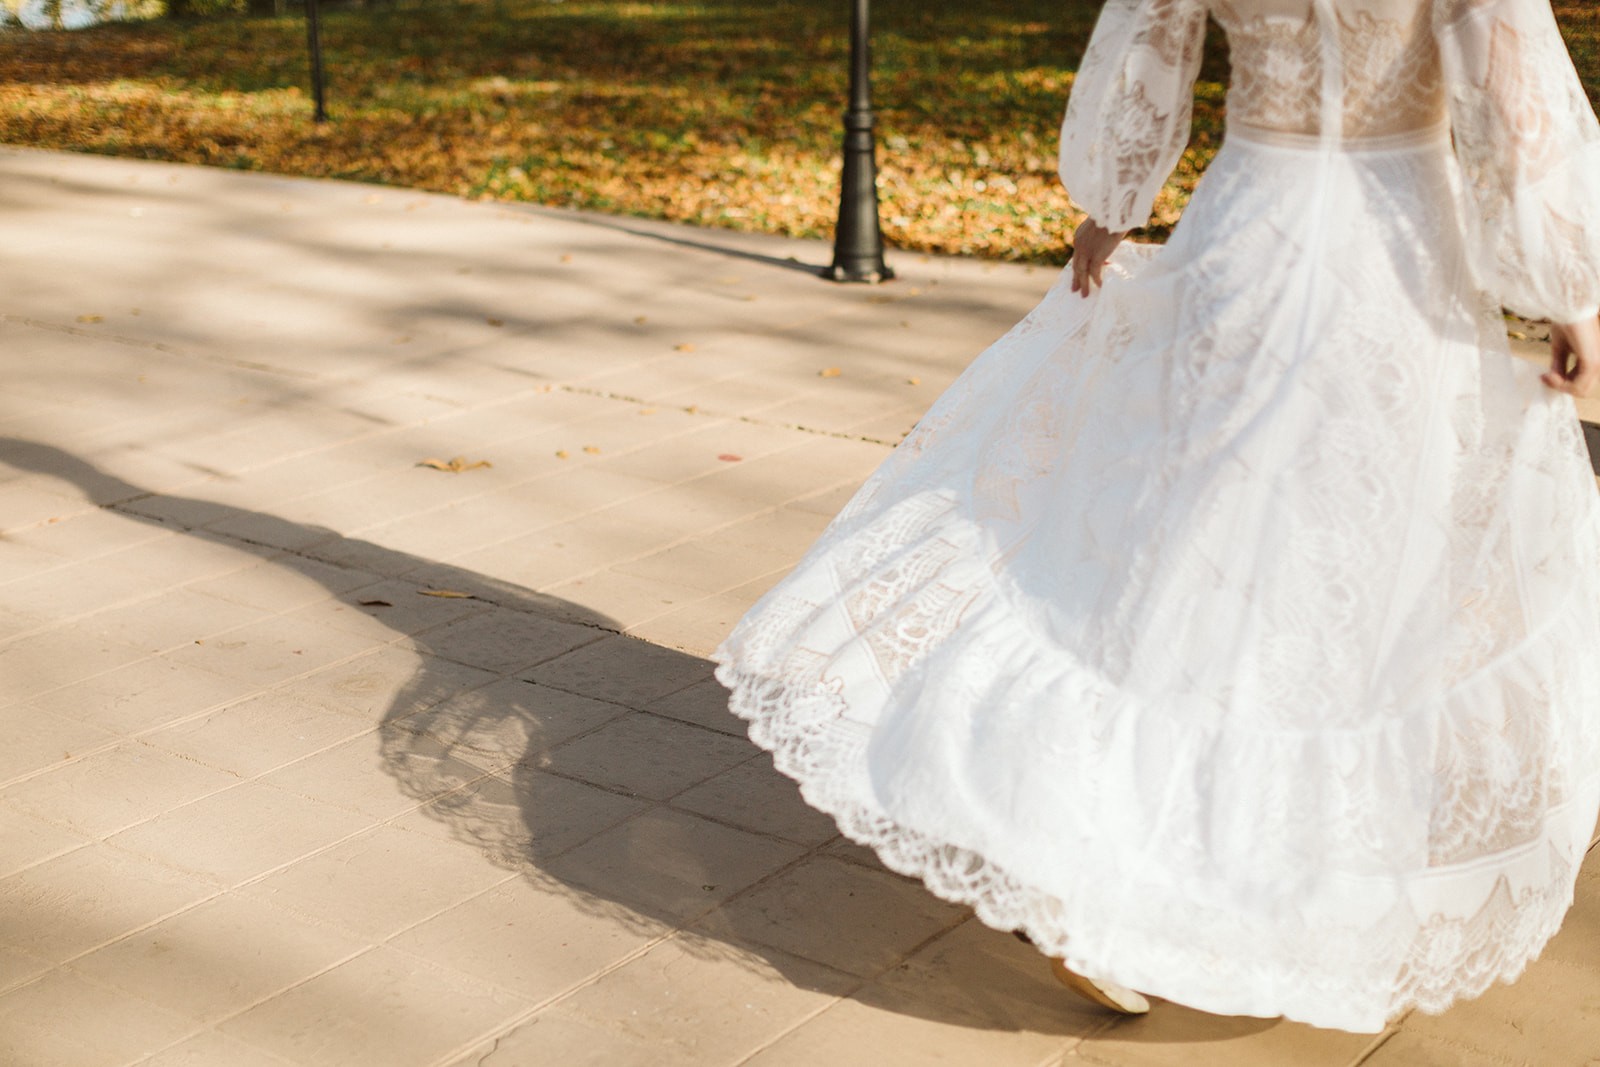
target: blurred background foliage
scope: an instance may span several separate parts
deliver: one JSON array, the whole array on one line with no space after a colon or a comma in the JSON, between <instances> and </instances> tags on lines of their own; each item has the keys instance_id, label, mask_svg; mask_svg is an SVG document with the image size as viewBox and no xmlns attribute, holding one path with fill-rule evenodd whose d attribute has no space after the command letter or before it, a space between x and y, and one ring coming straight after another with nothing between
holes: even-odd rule
<instances>
[{"instance_id":1,"label":"blurred background foliage","mask_svg":"<svg viewBox=\"0 0 1600 1067\"><path fill-rule=\"evenodd\" d=\"M484 0L325 5L322 32L333 122L312 123L303 20L295 0L0 0L29 25L85 25L80 29L0 32L0 142L398 185L490 199L524 201L798 236L830 237L834 222L849 10L844 0ZM1100 3L1096 0L876 0L873 4L875 100L879 110L882 217L887 240L897 248L1060 263L1076 213L1055 177L1055 142L1063 107ZM1222 137L1226 46L1214 27L1197 92L1194 138L1142 236L1160 240L1170 229ZM1591 0L1558 0L1557 8L1592 97L1600 97L1600 7Z\"/></svg>"}]
</instances>

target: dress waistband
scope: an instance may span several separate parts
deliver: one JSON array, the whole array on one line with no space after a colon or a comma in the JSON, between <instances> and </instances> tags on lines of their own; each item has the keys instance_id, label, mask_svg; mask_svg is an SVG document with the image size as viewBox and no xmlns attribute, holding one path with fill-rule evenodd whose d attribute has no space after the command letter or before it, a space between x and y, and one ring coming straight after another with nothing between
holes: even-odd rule
<instances>
[{"instance_id":1,"label":"dress waistband","mask_svg":"<svg viewBox=\"0 0 1600 1067\"><path fill-rule=\"evenodd\" d=\"M1305 151L1331 150L1342 153L1389 152L1447 147L1450 143L1450 123L1446 120L1421 128L1383 135L1337 139L1327 142L1319 135L1275 130L1247 124L1229 119L1226 133L1227 139L1244 141L1254 144Z\"/></svg>"}]
</instances>

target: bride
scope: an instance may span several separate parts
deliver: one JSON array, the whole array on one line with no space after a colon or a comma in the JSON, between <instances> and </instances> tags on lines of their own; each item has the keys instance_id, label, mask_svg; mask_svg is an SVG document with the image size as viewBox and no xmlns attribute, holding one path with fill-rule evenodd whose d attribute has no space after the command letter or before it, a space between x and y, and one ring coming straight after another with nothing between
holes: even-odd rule
<instances>
[{"instance_id":1,"label":"bride","mask_svg":"<svg viewBox=\"0 0 1600 1067\"><path fill-rule=\"evenodd\" d=\"M1122 1010L1140 1010L1139 990L1203 1009L1372 1032L1412 1005L1433 1012L1519 974L1561 924L1600 804L1600 507L1570 395L1590 392L1600 371L1600 133L1545 0L1108 0L1077 76L1061 138L1061 177L1086 214L1071 267L1028 318L976 360L865 485L791 574L752 609L718 651L719 675L754 738L846 834L994 927L1026 935L1078 989ZM1167 246L1121 244L1122 232L1140 224L1187 141L1190 102L1208 15L1227 31L1233 63L1228 136ZM1510 357L1500 307L1554 320L1552 367L1545 374Z\"/></svg>"}]
</instances>

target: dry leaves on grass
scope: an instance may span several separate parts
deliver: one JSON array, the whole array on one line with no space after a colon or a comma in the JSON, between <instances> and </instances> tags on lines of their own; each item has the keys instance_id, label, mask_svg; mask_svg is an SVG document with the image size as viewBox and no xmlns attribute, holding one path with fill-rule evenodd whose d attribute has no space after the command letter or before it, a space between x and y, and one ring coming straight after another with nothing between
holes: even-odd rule
<instances>
[{"instance_id":1,"label":"dry leaves on grass","mask_svg":"<svg viewBox=\"0 0 1600 1067\"><path fill-rule=\"evenodd\" d=\"M117 24L70 32L0 34L0 142L407 186L490 200L523 201L801 237L830 238L836 216L848 32L847 5L803 0L701 0L694 4L616 0L503 0L432 5L397 0L392 4L326 11L321 29L334 121L311 123L301 18L220 18ZM1101 3L1097 0L878 0L874 7L874 89L878 110L881 214L885 238L897 248L1057 263L1066 261L1071 228L1082 219L1055 177L1056 133L1073 76ZM1140 237L1162 239L1222 140L1227 54L1213 29L1197 89L1194 137ZM1556 0L1556 12L1591 98L1600 99L1600 6L1589 0Z\"/></svg>"},{"instance_id":2,"label":"dry leaves on grass","mask_svg":"<svg viewBox=\"0 0 1600 1067\"><path fill-rule=\"evenodd\" d=\"M491 463L486 460L467 462L463 456L456 456L448 461L432 458L419 461L416 466L454 473L458 473L469 470L492 467Z\"/></svg>"}]
</instances>

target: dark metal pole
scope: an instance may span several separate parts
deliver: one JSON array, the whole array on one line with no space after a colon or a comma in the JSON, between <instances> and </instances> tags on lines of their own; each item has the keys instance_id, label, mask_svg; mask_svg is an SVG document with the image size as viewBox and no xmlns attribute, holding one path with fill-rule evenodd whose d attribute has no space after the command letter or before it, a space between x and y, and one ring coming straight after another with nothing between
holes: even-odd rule
<instances>
[{"instance_id":1,"label":"dark metal pole","mask_svg":"<svg viewBox=\"0 0 1600 1067\"><path fill-rule=\"evenodd\" d=\"M305 0L306 22L315 108L314 113L314 121L319 123L327 121L326 112L322 58L321 54L318 9L318 0Z\"/></svg>"},{"instance_id":2,"label":"dark metal pole","mask_svg":"<svg viewBox=\"0 0 1600 1067\"><path fill-rule=\"evenodd\" d=\"M870 97L869 0L852 0L849 107L844 116L843 163L839 212L833 264L825 275L833 280L875 283L893 278L893 271L885 264L879 219L876 180L874 118Z\"/></svg>"}]
</instances>

